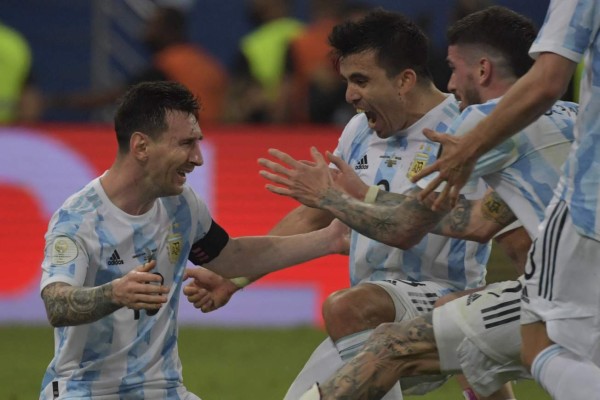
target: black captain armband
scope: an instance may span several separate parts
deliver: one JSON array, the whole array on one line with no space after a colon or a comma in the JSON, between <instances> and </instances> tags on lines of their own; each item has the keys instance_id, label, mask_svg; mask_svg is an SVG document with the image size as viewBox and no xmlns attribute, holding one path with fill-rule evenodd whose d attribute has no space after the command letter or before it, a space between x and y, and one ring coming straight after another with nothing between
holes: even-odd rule
<instances>
[{"instance_id":1,"label":"black captain armband","mask_svg":"<svg viewBox=\"0 0 600 400\"><path fill-rule=\"evenodd\" d=\"M226 231L213 220L209 229L205 236L193 244L188 258L194 265L201 265L209 262L218 256L229 240L229 236Z\"/></svg>"}]
</instances>

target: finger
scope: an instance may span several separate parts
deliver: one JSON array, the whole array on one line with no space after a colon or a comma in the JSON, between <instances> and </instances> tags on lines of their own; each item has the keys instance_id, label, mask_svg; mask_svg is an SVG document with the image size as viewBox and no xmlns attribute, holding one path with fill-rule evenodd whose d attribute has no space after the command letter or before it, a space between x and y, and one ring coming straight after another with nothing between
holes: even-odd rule
<instances>
[{"instance_id":1,"label":"finger","mask_svg":"<svg viewBox=\"0 0 600 400\"><path fill-rule=\"evenodd\" d=\"M345 171L346 170L351 169L348 163L347 163L341 158L337 156L330 152L327 152L327 156L330 161L341 171Z\"/></svg>"},{"instance_id":2,"label":"finger","mask_svg":"<svg viewBox=\"0 0 600 400\"><path fill-rule=\"evenodd\" d=\"M433 203L432 208L433 211L439 211L443 206L443 205L447 200L449 193L450 189L450 185L446 184Z\"/></svg>"},{"instance_id":3,"label":"finger","mask_svg":"<svg viewBox=\"0 0 600 400\"><path fill-rule=\"evenodd\" d=\"M156 260L152 260L150 261L145 263L135 268L134 271L143 272L148 272L152 270L156 265Z\"/></svg>"},{"instance_id":4,"label":"finger","mask_svg":"<svg viewBox=\"0 0 600 400\"><path fill-rule=\"evenodd\" d=\"M421 202L425 199L439 187L444 181L445 180L439 175L431 181L418 195L418 198Z\"/></svg>"},{"instance_id":5,"label":"finger","mask_svg":"<svg viewBox=\"0 0 600 400\"><path fill-rule=\"evenodd\" d=\"M307 166L314 167L316 166L316 163L313 161L305 160L301 160L300 163Z\"/></svg>"},{"instance_id":6,"label":"finger","mask_svg":"<svg viewBox=\"0 0 600 400\"><path fill-rule=\"evenodd\" d=\"M316 165L321 165L326 164L325 158L323 156L319 150L314 146L313 145L310 149L310 151L314 161L315 161Z\"/></svg>"},{"instance_id":7,"label":"finger","mask_svg":"<svg viewBox=\"0 0 600 400\"><path fill-rule=\"evenodd\" d=\"M205 304L200 305L199 307L200 309L203 313L207 313L216 309L212 300L211 300Z\"/></svg>"},{"instance_id":8,"label":"finger","mask_svg":"<svg viewBox=\"0 0 600 400\"><path fill-rule=\"evenodd\" d=\"M262 166L282 175L288 176L290 175L292 170L287 168L280 164L267 159L261 158L257 162ZM300 163L297 164L300 165Z\"/></svg>"},{"instance_id":9,"label":"finger","mask_svg":"<svg viewBox=\"0 0 600 400\"><path fill-rule=\"evenodd\" d=\"M266 187L265 188L271 192L276 194L285 196L292 197L292 192L288 189L281 187L280 187L273 185L268 184L264 186Z\"/></svg>"},{"instance_id":10,"label":"finger","mask_svg":"<svg viewBox=\"0 0 600 400\"><path fill-rule=\"evenodd\" d=\"M159 305L167 302L168 298L164 295L163 295L140 294L135 297L136 301L136 303L151 304L157 304Z\"/></svg>"},{"instance_id":11,"label":"finger","mask_svg":"<svg viewBox=\"0 0 600 400\"><path fill-rule=\"evenodd\" d=\"M288 154L280 150L272 148L268 150L268 153L272 156L282 161L290 166L294 168L297 168L300 164L300 162L295 159Z\"/></svg>"},{"instance_id":12,"label":"finger","mask_svg":"<svg viewBox=\"0 0 600 400\"><path fill-rule=\"evenodd\" d=\"M426 128L424 129L423 130L423 134L430 140L439 143L442 138L442 136L437 132L433 130Z\"/></svg>"},{"instance_id":13,"label":"finger","mask_svg":"<svg viewBox=\"0 0 600 400\"><path fill-rule=\"evenodd\" d=\"M440 170L440 164L439 160L437 161L436 161L430 165L425 167L411 178L411 182L416 183L420 180L429 175L435 172Z\"/></svg>"},{"instance_id":14,"label":"finger","mask_svg":"<svg viewBox=\"0 0 600 400\"><path fill-rule=\"evenodd\" d=\"M194 273L194 277L195 283L201 287L211 287L215 286L221 282L221 276L214 272L206 268L202 267L198 267L193 269L192 269Z\"/></svg>"},{"instance_id":15,"label":"finger","mask_svg":"<svg viewBox=\"0 0 600 400\"><path fill-rule=\"evenodd\" d=\"M267 171L262 170L260 171L259 172L259 176L260 175L266 179L278 184L280 184L289 187L293 184L292 183L291 181L279 175L274 174Z\"/></svg>"}]
</instances>

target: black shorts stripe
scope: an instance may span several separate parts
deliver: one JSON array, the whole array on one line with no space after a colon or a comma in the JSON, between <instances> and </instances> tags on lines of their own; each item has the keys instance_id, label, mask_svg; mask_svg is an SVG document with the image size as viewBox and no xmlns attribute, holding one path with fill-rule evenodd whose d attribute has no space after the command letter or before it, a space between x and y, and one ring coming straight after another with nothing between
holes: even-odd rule
<instances>
[{"instance_id":1,"label":"black shorts stripe","mask_svg":"<svg viewBox=\"0 0 600 400\"><path fill-rule=\"evenodd\" d=\"M498 313L485 315L483 318L484 321L486 321L511 314L512 313L520 313L520 304L519 306L499 312Z\"/></svg>"},{"instance_id":2,"label":"black shorts stripe","mask_svg":"<svg viewBox=\"0 0 600 400\"><path fill-rule=\"evenodd\" d=\"M551 275L549 289L548 299L551 300L553 299L553 287L554 279L556 268L556 263L557 263L556 259L558 252L559 246L559 242L562 235L562 231L566 222L568 211L568 209L565 205L562 215L558 228L558 233L554 247L554 255L550 273Z\"/></svg>"},{"instance_id":3,"label":"black shorts stripe","mask_svg":"<svg viewBox=\"0 0 600 400\"><path fill-rule=\"evenodd\" d=\"M520 314L503 320L490 323L485 325L486 330L487 329L501 325L510 323L511 322L516 321L520 319Z\"/></svg>"},{"instance_id":4,"label":"black shorts stripe","mask_svg":"<svg viewBox=\"0 0 600 400\"><path fill-rule=\"evenodd\" d=\"M482 315L483 314L503 308L507 307L520 303L521 299L515 299L513 300L504 302L481 310Z\"/></svg>"},{"instance_id":5,"label":"black shorts stripe","mask_svg":"<svg viewBox=\"0 0 600 400\"><path fill-rule=\"evenodd\" d=\"M553 252L556 251L556 242L560 237L559 232L556 232L556 227L561 213L564 207L564 202L559 202L550 215L549 220L543 235L542 254L542 264L540 267L540 277L538 287L538 295L542 297L547 297L548 293L548 288L550 284L551 275L549 270L550 268L549 264L551 260L555 259Z\"/></svg>"}]
</instances>

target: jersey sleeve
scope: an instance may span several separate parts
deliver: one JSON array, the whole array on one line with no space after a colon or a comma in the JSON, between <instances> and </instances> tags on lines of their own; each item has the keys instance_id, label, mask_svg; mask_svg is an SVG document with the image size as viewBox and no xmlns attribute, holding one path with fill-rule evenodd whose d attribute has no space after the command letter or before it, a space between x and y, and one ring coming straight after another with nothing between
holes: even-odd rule
<instances>
[{"instance_id":1,"label":"jersey sleeve","mask_svg":"<svg viewBox=\"0 0 600 400\"><path fill-rule=\"evenodd\" d=\"M537 58L542 52L551 52L562 56L576 63L580 62L590 42L590 36L594 31L594 20L598 12L594 9L598 7L598 2L594 0L552 0L549 6L545 21L535 41L530 49L529 53L533 58Z\"/></svg>"},{"instance_id":2,"label":"jersey sleeve","mask_svg":"<svg viewBox=\"0 0 600 400\"><path fill-rule=\"evenodd\" d=\"M352 140L356 137L356 133L359 128L361 124L361 119L365 118L364 114L360 113L352 118L345 126L339 139L338 144L336 148L333 153L336 156L341 158L348 163L350 156L350 151L352 144ZM338 168L331 162L330 167L333 168Z\"/></svg>"},{"instance_id":3,"label":"jersey sleeve","mask_svg":"<svg viewBox=\"0 0 600 400\"><path fill-rule=\"evenodd\" d=\"M42 262L42 276L40 286L40 290L52 283L59 282L63 282L73 286L83 286L86 276L89 263L89 259L83 236L84 236L85 224L77 214L61 208L53 217L50 222L48 231L46 235L46 241L44 253L44 258Z\"/></svg>"},{"instance_id":4,"label":"jersey sleeve","mask_svg":"<svg viewBox=\"0 0 600 400\"><path fill-rule=\"evenodd\" d=\"M194 236L188 259L196 265L201 265L210 261L218 256L229 240L229 236L225 230L217 223L213 219L205 203L199 198L195 192L188 187L184 194L192 206L192 216L197 222L196 233Z\"/></svg>"}]
</instances>

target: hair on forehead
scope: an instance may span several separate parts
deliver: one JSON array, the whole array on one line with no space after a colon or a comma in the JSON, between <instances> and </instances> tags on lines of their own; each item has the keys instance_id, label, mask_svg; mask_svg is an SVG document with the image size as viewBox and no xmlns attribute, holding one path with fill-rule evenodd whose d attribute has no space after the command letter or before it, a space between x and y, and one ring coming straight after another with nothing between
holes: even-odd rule
<instances>
[{"instance_id":1,"label":"hair on forehead","mask_svg":"<svg viewBox=\"0 0 600 400\"><path fill-rule=\"evenodd\" d=\"M329 42L333 50L333 57L338 63L341 58L354 54L369 51L374 51L380 67L384 68L387 75L391 77L408 68L414 69L418 76L430 80L431 76L427 68L429 40L416 23L399 13L391 12L379 9L370 12L361 19L354 21L346 21L334 27L329 37Z\"/></svg>"},{"instance_id":2,"label":"hair on forehead","mask_svg":"<svg viewBox=\"0 0 600 400\"><path fill-rule=\"evenodd\" d=\"M515 76L519 77L526 73L534 61L529 57L528 52L537 34L537 29L531 20L522 15L502 6L492 6L483 10L472 13L454 23L447 31L448 45L471 45L479 48L484 51L492 51L504 58Z\"/></svg>"},{"instance_id":3,"label":"hair on forehead","mask_svg":"<svg viewBox=\"0 0 600 400\"><path fill-rule=\"evenodd\" d=\"M157 81L155 82L144 82L133 86L124 95L117 110L114 120L114 124L120 151L128 151L129 141L134 132L142 132L152 137L156 138L168 129L167 112L177 111L192 115L198 120L200 105L196 97L184 86L178 83L169 81Z\"/></svg>"}]
</instances>

